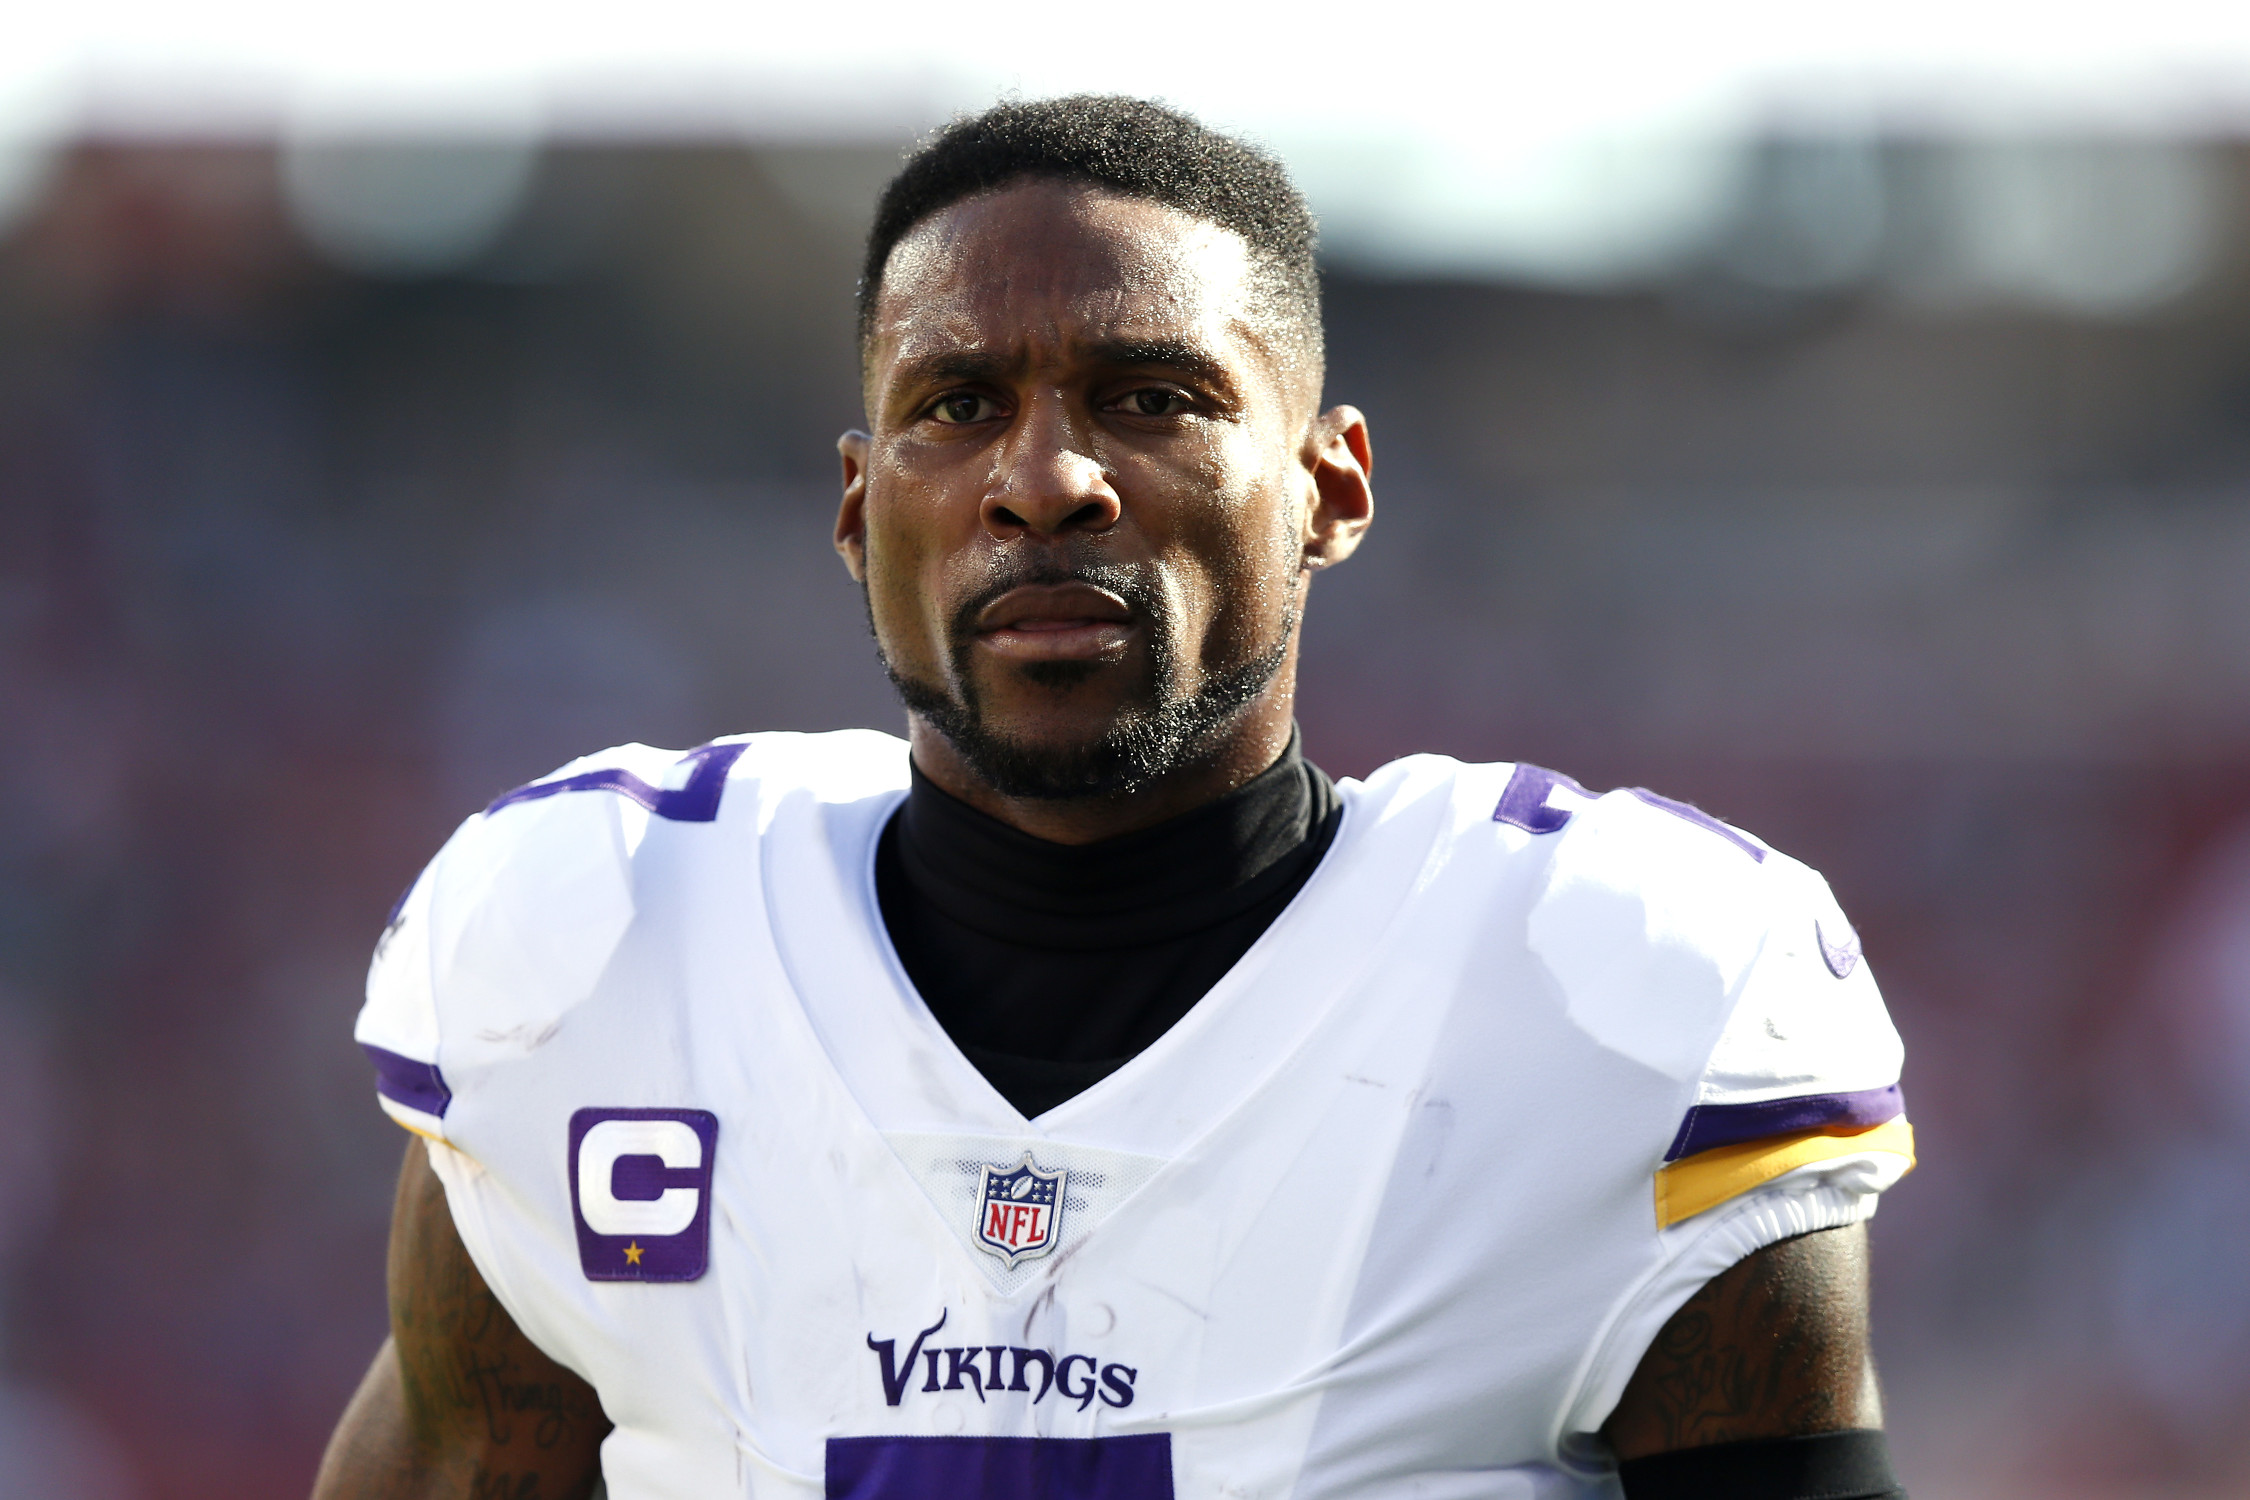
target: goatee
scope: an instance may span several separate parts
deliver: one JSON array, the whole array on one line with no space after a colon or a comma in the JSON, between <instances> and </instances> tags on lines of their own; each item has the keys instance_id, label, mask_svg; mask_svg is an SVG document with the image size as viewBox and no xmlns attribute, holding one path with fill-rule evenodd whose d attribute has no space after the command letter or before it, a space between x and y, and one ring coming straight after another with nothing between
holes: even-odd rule
<instances>
[{"instance_id":1,"label":"goatee","mask_svg":"<svg viewBox=\"0 0 2250 1500\"><path fill-rule=\"evenodd\" d=\"M1297 615L1295 591L1274 638L1248 658L1209 675L1191 693L1179 690L1174 625L1164 595L1143 575L1123 566L1027 569L995 580L957 609L948 627L949 687L902 675L877 643L884 670L907 708L935 728L978 776L1003 797L1041 800L1107 799L1127 795L1196 764L1216 750L1221 731L1264 692L1286 663ZM1149 679L1142 702L1127 705L1098 738L1075 746L1032 745L1010 737L989 722L971 673L977 619L994 600L1016 587L1070 583L1099 587L1123 599L1146 629ZM1103 669L1097 662L1035 662L1015 669L1032 682L1063 691Z\"/></svg>"}]
</instances>

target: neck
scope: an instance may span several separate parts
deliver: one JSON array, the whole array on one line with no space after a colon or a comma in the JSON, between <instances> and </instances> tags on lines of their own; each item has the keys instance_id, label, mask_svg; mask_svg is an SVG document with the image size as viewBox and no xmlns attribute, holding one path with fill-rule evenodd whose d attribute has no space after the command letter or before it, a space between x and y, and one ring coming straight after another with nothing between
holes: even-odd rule
<instances>
[{"instance_id":1,"label":"neck","mask_svg":"<svg viewBox=\"0 0 2250 1500\"><path fill-rule=\"evenodd\" d=\"M1107 797L1036 799L1005 796L978 774L942 734L919 715L910 716L909 738L916 766L939 788L970 807L1031 836L1066 845L1090 844L1164 823L1232 793L1277 762L1289 745L1294 723L1294 660L1246 707L1215 745L1194 761L1129 792Z\"/></svg>"}]
</instances>

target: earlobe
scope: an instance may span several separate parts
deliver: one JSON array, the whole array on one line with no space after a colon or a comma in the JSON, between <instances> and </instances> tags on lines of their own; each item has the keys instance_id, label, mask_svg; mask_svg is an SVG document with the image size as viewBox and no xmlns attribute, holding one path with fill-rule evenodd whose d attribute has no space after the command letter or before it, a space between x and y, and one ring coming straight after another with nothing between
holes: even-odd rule
<instances>
[{"instance_id":1,"label":"earlobe","mask_svg":"<svg viewBox=\"0 0 2250 1500\"><path fill-rule=\"evenodd\" d=\"M840 436L837 446L842 468L843 489L832 542L854 581L864 583L865 539L865 503L867 468L871 440L865 432L851 430Z\"/></svg>"}]
</instances>

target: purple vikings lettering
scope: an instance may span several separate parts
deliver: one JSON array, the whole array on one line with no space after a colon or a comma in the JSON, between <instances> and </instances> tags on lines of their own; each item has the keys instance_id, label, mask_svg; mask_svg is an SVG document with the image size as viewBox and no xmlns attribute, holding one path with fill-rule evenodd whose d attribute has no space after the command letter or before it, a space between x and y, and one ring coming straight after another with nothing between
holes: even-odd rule
<instances>
[{"instance_id":1,"label":"purple vikings lettering","mask_svg":"<svg viewBox=\"0 0 2250 1500\"><path fill-rule=\"evenodd\" d=\"M1083 1410L1090 1403L1095 1392L1095 1372L1098 1364L1092 1357L1080 1354L1067 1355L1058 1363L1056 1385L1058 1392L1063 1396L1077 1401L1079 1409ZM1083 1387L1074 1387L1071 1382L1072 1365L1084 1362L1086 1369Z\"/></svg>"},{"instance_id":2,"label":"purple vikings lettering","mask_svg":"<svg viewBox=\"0 0 2250 1500\"><path fill-rule=\"evenodd\" d=\"M1023 1392L1035 1406L1052 1391L1084 1411L1097 1397L1107 1406L1120 1409L1132 1406L1139 1370L1118 1362L1103 1363L1090 1355L1012 1346L930 1346L928 1340L945 1326L948 1314L941 1312L940 1319L917 1333L901 1359L896 1339L866 1336L867 1347L876 1355L886 1405L898 1407L911 1391L918 1362L926 1376L918 1391L929 1394L965 1390L982 1401L1005 1392ZM1027 1377L1036 1367L1036 1389Z\"/></svg>"},{"instance_id":3,"label":"purple vikings lettering","mask_svg":"<svg viewBox=\"0 0 2250 1500\"><path fill-rule=\"evenodd\" d=\"M1037 1361L1040 1373L1039 1391L1033 1396L1034 1405L1047 1394L1054 1382L1055 1364L1053 1357L1047 1351L1012 1347L1011 1352L1015 1359L1014 1376L1008 1388L1014 1391L1026 1391L1030 1389L1025 1379L1025 1372L1031 1361Z\"/></svg>"},{"instance_id":4,"label":"purple vikings lettering","mask_svg":"<svg viewBox=\"0 0 2250 1500\"><path fill-rule=\"evenodd\" d=\"M1133 1383L1137 1378L1138 1370L1116 1363L1112 1363L1102 1367L1101 1378L1103 1386L1102 1399L1105 1404L1120 1408L1129 1406L1133 1398Z\"/></svg>"}]
</instances>

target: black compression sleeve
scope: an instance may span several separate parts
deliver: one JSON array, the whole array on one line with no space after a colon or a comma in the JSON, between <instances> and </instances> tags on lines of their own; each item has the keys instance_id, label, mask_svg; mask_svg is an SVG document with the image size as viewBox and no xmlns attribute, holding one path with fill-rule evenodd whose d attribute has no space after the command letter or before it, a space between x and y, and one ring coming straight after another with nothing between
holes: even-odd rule
<instances>
[{"instance_id":1,"label":"black compression sleeve","mask_svg":"<svg viewBox=\"0 0 2250 1500\"><path fill-rule=\"evenodd\" d=\"M1871 1430L1849 1430L1816 1435L1729 1443L1664 1453L1622 1463L1619 1474L1628 1500L1905 1500L1905 1492L1892 1471L1885 1433Z\"/></svg>"}]
</instances>

